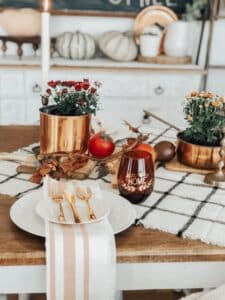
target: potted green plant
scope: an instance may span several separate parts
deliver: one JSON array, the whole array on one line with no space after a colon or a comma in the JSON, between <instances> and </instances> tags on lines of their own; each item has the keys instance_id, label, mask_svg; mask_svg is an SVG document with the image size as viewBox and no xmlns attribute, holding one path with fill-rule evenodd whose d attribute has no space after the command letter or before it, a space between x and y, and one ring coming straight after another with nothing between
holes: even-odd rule
<instances>
[{"instance_id":1,"label":"potted green plant","mask_svg":"<svg viewBox=\"0 0 225 300\"><path fill-rule=\"evenodd\" d=\"M87 149L87 144L90 133L90 129L91 115L97 112L99 100L98 89L100 84L97 82L92 86L87 78L82 81L51 81L48 83L49 87L47 90L45 95L43 96L47 103L51 103L52 105L45 106L40 109L40 154L62 153L63 152L68 153L75 152L84 153Z\"/></svg>"},{"instance_id":2,"label":"potted green plant","mask_svg":"<svg viewBox=\"0 0 225 300\"><path fill-rule=\"evenodd\" d=\"M187 96L184 105L185 118L189 125L186 129L178 134L177 156L179 161L184 164L195 168L206 169L215 169L220 158L219 154L220 148L220 143L222 136L221 129L225 122L225 118L217 114L224 112L224 98L218 96L209 92L193 92Z\"/></svg>"}]
</instances>

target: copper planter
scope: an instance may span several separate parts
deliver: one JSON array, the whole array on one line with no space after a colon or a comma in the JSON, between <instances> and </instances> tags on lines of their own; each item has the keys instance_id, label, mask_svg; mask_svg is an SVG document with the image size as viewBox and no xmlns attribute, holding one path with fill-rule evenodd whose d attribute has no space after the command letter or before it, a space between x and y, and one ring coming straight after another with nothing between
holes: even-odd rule
<instances>
[{"instance_id":1,"label":"copper planter","mask_svg":"<svg viewBox=\"0 0 225 300\"><path fill-rule=\"evenodd\" d=\"M43 154L59 153L63 152L65 153L76 152L83 153L87 150L87 146L90 133L91 115L73 116L62 116L53 114L55 106L47 106L40 109L40 153Z\"/></svg>"},{"instance_id":2,"label":"copper planter","mask_svg":"<svg viewBox=\"0 0 225 300\"><path fill-rule=\"evenodd\" d=\"M177 142L177 157L178 161L185 165L189 166L193 168L202 169L216 169L218 163L220 159L220 157L219 153L221 148L219 147L202 146L194 144L187 142L180 138L178 133Z\"/></svg>"}]
</instances>

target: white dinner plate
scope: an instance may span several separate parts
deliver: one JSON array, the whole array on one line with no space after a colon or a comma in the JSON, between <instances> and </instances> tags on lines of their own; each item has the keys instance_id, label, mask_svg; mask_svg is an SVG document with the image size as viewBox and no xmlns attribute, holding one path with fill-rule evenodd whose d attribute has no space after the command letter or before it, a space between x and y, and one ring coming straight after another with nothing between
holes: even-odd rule
<instances>
[{"instance_id":1,"label":"white dinner plate","mask_svg":"<svg viewBox=\"0 0 225 300\"><path fill-rule=\"evenodd\" d=\"M43 197L43 191L44 190L40 189L36 191L31 193L23 197L22 197L13 204L10 210L10 217L13 223L21 229L30 233L38 236L45 237L45 228L43 219L38 216L36 212L36 206ZM108 218L111 225L115 235L125 230L131 226L134 222L136 217L136 211L134 207L127 200L120 196L112 192L102 191L103 197L107 203L110 211Z\"/></svg>"},{"instance_id":2,"label":"white dinner plate","mask_svg":"<svg viewBox=\"0 0 225 300\"><path fill-rule=\"evenodd\" d=\"M36 211L39 216L45 220L55 223L66 224L71 224L71 225L75 224L71 208L69 202L65 200L62 201L62 205L66 221L64 222L58 220L59 212L59 207L58 203L53 202L48 196L47 199L42 199L37 203L36 207ZM82 200L81 200L76 197L76 206L79 216L81 220L81 224L86 224L100 221L106 217L109 213L109 207L105 201L101 193L98 195L94 194L89 201L92 207L96 217L97 218L91 221L88 217L87 204Z\"/></svg>"}]
</instances>

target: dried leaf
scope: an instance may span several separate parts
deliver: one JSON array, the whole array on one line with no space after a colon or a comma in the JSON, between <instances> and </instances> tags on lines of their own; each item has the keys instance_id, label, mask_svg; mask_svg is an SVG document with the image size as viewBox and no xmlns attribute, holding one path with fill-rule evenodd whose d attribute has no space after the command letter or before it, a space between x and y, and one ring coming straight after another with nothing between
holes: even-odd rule
<instances>
[{"instance_id":1,"label":"dried leaf","mask_svg":"<svg viewBox=\"0 0 225 300\"><path fill-rule=\"evenodd\" d=\"M130 124L130 123L125 120L124 122L126 126L127 125L129 130L134 133L141 134L141 131L140 133L139 127L135 127Z\"/></svg>"},{"instance_id":2,"label":"dried leaf","mask_svg":"<svg viewBox=\"0 0 225 300\"><path fill-rule=\"evenodd\" d=\"M41 162L41 167L40 165L39 171L42 176L42 177L48 174L53 171L55 171L57 166L58 166L58 161L56 159L50 158L51 159L47 159Z\"/></svg>"},{"instance_id":3,"label":"dried leaf","mask_svg":"<svg viewBox=\"0 0 225 300\"><path fill-rule=\"evenodd\" d=\"M39 171L40 170L36 170L32 175L29 180L31 182L36 184L40 184L40 183L42 180L42 176Z\"/></svg>"},{"instance_id":4,"label":"dried leaf","mask_svg":"<svg viewBox=\"0 0 225 300\"><path fill-rule=\"evenodd\" d=\"M71 153L66 157L60 159L59 166L67 176L71 176L73 173L75 171L85 166L88 162L88 157L85 155L75 154Z\"/></svg>"}]
</instances>

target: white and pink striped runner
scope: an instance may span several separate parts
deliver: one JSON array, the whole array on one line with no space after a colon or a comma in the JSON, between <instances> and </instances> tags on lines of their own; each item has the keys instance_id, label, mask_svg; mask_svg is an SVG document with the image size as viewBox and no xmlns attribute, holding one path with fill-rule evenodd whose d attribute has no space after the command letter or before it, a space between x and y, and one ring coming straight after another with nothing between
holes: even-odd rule
<instances>
[{"instance_id":1,"label":"white and pink striped runner","mask_svg":"<svg viewBox=\"0 0 225 300\"><path fill-rule=\"evenodd\" d=\"M47 271L47 300L53 300L115 300L116 257L115 252L115 241L111 226L106 218L102 221L90 224L78 225L63 225L46 222L46 249Z\"/></svg>"}]
</instances>

